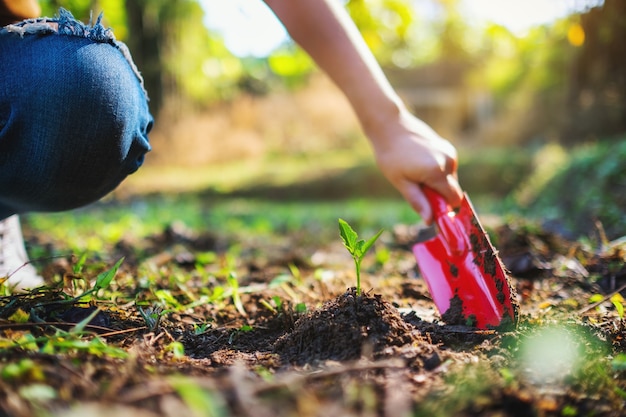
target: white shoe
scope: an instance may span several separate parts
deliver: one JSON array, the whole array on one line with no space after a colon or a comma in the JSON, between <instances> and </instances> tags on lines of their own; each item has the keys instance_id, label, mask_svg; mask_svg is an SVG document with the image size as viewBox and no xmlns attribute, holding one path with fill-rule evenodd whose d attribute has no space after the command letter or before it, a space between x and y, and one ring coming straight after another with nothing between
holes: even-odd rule
<instances>
[{"instance_id":1,"label":"white shoe","mask_svg":"<svg viewBox=\"0 0 626 417\"><path fill-rule=\"evenodd\" d=\"M28 288L35 288L43 285L44 281L30 262L25 249L18 215L17 214L0 221L0 280L9 278L4 284L18 291Z\"/></svg>"}]
</instances>

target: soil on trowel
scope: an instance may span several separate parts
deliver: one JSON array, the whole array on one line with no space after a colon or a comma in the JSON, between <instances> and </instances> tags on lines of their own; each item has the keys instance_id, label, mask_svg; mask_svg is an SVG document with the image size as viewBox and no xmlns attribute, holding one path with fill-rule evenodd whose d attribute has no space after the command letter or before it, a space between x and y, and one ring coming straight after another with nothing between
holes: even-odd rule
<instances>
[{"instance_id":1,"label":"soil on trowel","mask_svg":"<svg viewBox=\"0 0 626 417\"><path fill-rule=\"evenodd\" d=\"M465 317L463 310L463 302L459 296L456 293L453 298L450 299L450 305L447 311L443 313L441 317L444 322L451 325L473 325L474 319Z\"/></svg>"},{"instance_id":2,"label":"soil on trowel","mask_svg":"<svg viewBox=\"0 0 626 417\"><path fill-rule=\"evenodd\" d=\"M301 365L307 363L328 360L344 361L357 359L363 356L380 357L385 349L418 343L425 343L417 330L403 319L395 307L382 299L380 295L365 293L357 296L355 288L351 288L343 294L332 300L327 302L320 308L304 315L295 322L293 331L286 334L276 341L275 350L285 362Z\"/></svg>"}]
</instances>

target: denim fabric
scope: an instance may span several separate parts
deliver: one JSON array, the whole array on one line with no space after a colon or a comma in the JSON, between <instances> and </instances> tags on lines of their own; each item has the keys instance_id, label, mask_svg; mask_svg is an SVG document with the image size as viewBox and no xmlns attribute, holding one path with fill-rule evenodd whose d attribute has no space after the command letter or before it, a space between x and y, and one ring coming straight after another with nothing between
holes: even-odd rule
<instances>
[{"instance_id":1,"label":"denim fabric","mask_svg":"<svg viewBox=\"0 0 626 417\"><path fill-rule=\"evenodd\" d=\"M59 211L75 208L97 200L115 188L125 177L138 169L150 147L147 135L153 123L141 77L133 63L125 45L115 40L111 32L103 27L99 17L94 25L85 25L75 20L69 12L61 10L57 18L30 20L0 28L0 220L13 214L34 211Z\"/></svg>"}]
</instances>

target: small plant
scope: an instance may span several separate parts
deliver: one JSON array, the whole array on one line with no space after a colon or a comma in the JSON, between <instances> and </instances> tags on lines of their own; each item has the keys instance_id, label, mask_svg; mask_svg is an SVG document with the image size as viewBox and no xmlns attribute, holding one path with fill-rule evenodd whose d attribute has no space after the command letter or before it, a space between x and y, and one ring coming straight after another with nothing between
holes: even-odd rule
<instances>
[{"instance_id":1,"label":"small plant","mask_svg":"<svg viewBox=\"0 0 626 417\"><path fill-rule=\"evenodd\" d=\"M194 324L193 327L193 334L197 336L206 333L211 330L213 326L212 325L211 323L204 323L200 324Z\"/></svg>"},{"instance_id":2,"label":"small plant","mask_svg":"<svg viewBox=\"0 0 626 417\"><path fill-rule=\"evenodd\" d=\"M152 307L148 307L145 311L141 306L137 305L138 310L146 325L149 331L154 332L158 330L161 318L169 311L164 310L158 306Z\"/></svg>"},{"instance_id":3,"label":"small plant","mask_svg":"<svg viewBox=\"0 0 626 417\"><path fill-rule=\"evenodd\" d=\"M619 292L618 292L608 297L606 297L601 294L594 294L588 299L591 304L595 305L596 309L600 310L600 305L604 302L608 300L612 303L620 319L623 319L625 316L625 310L624 305L626 302Z\"/></svg>"},{"instance_id":4,"label":"small plant","mask_svg":"<svg viewBox=\"0 0 626 417\"><path fill-rule=\"evenodd\" d=\"M248 316L243 306L240 294L240 288L236 273L234 271L230 271L227 277L227 283L230 285L232 294L231 295L234 305L237 311L243 316Z\"/></svg>"},{"instance_id":5,"label":"small plant","mask_svg":"<svg viewBox=\"0 0 626 417\"><path fill-rule=\"evenodd\" d=\"M357 295L361 295L361 286L360 271L361 263L365 255L382 233L382 229L374 236L367 241L358 239L358 235L346 221L342 219L338 219L340 234L344 245L351 255L352 255L355 265L357 281L356 290Z\"/></svg>"}]
</instances>

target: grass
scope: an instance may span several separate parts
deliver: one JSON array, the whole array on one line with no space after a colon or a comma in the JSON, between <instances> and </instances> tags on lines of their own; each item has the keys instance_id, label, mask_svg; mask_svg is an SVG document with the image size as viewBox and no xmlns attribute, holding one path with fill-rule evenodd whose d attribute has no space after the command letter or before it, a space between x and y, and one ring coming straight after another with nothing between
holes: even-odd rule
<instances>
[{"instance_id":1,"label":"grass","mask_svg":"<svg viewBox=\"0 0 626 417\"><path fill-rule=\"evenodd\" d=\"M207 164L192 167L182 164L167 165L151 163L149 157L147 164L137 173L131 176L124 182L115 194L123 196L152 193L166 193L197 192L208 189L212 189L222 193L226 193L260 184L276 186L295 183L318 178L328 172L334 172L365 164L373 164L368 148L354 148L356 149L335 150L318 153L285 155L281 154L269 154L252 158L245 158L235 161Z\"/></svg>"},{"instance_id":2,"label":"grass","mask_svg":"<svg viewBox=\"0 0 626 417\"><path fill-rule=\"evenodd\" d=\"M326 288L333 283L321 277L323 270L299 270L287 256L279 269L267 268L268 280L263 290L246 280L250 265L263 265L263 258L276 240L284 239L285 246L293 250L305 238L322 247L340 242L337 232L337 218L343 218L364 236L372 236L382 228L390 232L395 224L414 224L420 219L403 200L390 198L348 198L336 200L248 198L212 193L189 193L146 195L123 199L112 196L96 204L72 212L24 215L28 235L50 240L55 251L97 252L81 260L73 272L89 286L82 292L92 296L93 303L125 318L136 310L143 321L133 321L133 325L163 335L155 353L162 365L167 364L175 370L160 374L151 367L132 368L137 358L120 359L126 352L109 339L106 345L99 338L83 334L80 324L36 339L26 333L16 333L0 341L16 352L33 353L34 360L9 358L0 372L5 381L20 382L19 402L39 398L44 405L65 394L48 376L42 376L48 365L37 360L42 352L59 357L77 358L71 368L75 375L82 375L81 360L91 367L114 359L132 386L140 387L164 381L188 409L204 415L227 415L227 395L217 389L218 382L202 385L199 381L179 370L189 365L188 350L199 349L193 344L183 345L178 333L171 332L172 317L192 317L196 320L189 327L200 345L210 339L201 338L211 332L227 340L229 350L258 330L259 322L246 322L251 317L259 319L259 310L275 316L285 315L290 303L296 316L323 299L324 292L311 289ZM559 380L561 415L585 415L579 398L603 398L616 408L623 403L623 383L615 375L626 367L624 356L613 356L599 336L568 328L556 335L522 326L520 330L493 342L491 351L482 352L478 345L471 348L479 355L461 365L442 363L440 386L422 386L423 399L413 404L413 415L436 416L479 414L490 409L515 414L520 406L530 416L536 407L552 406L532 384L543 387L539 382L523 380L531 364L554 370L564 361L568 364ZM116 245L130 236L135 242L148 241L151 235L163 236L164 227L180 221L195 232L207 231L232 237L226 253L195 253L195 266L182 267L175 262L153 268L149 259L130 274L126 264L116 276L118 255ZM347 407L373 413L383 404L377 398L384 390L374 381L361 378L351 369L341 375L341 396ZM367 270L368 287L398 295L394 300L402 307L405 295L397 285L390 289L384 288L407 271L397 248L389 244L387 256L392 258L385 267ZM286 396L282 405L304 398L320 405L319 392L309 387L283 391L280 384L270 385L266 392L270 395L293 395L295 399ZM353 278L347 264L332 271L336 285L345 288L342 276ZM31 254L36 259L36 249L44 253L45 240L32 245ZM96 382L106 387L108 365L99 367L105 376ZM522 359L543 356L551 362L526 362ZM237 321L219 316L227 311L236 312ZM130 255L138 255L139 245L129 247ZM485 355L496 353L496 359L487 362ZM281 374L267 374L280 382ZM132 379L131 371L138 374L141 380ZM560 348L551 353L545 346L555 347ZM28 310L23 310L24 320L28 319ZM63 399L69 405L76 400ZM162 252L171 248L163 244ZM19 322L17 315L10 320Z\"/></svg>"},{"instance_id":3,"label":"grass","mask_svg":"<svg viewBox=\"0 0 626 417\"><path fill-rule=\"evenodd\" d=\"M126 235L132 235L141 238L162 231L165 226L181 221L189 228L196 230L215 231L229 235L253 234L268 237L297 233L305 230L316 233L321 240L330 237L336 237L337 217L344 218L364 233L369 234L383 228L390 230L393 225L400 223L410 224L419 222L419 216L402 200L378 200L354 199L343 201L280 202L241 198L219 198L208 202L197 195L157 196L123 202L107 201L69 212L59 213L35 213L24 216L24 222L31 231L45 234L52 239L64 241L72 248L94 251L102 250L104 245L114 244Z\"/></svg>"}]
</instances>

